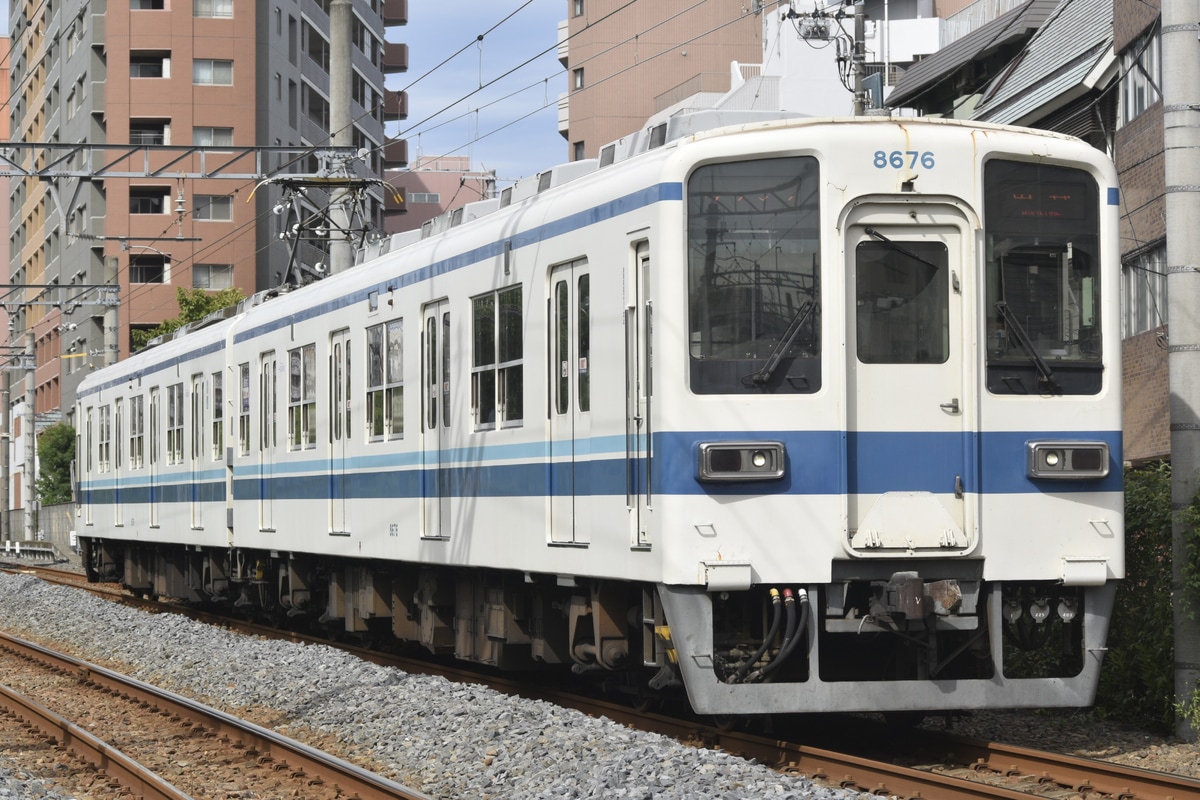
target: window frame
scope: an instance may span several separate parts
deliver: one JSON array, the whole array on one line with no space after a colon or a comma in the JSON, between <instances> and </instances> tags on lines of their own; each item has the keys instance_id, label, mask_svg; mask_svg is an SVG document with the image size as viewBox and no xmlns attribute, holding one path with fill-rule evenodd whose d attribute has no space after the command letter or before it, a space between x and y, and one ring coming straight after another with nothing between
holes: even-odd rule
<instances>
[{"instance_id":1,"label":"window frame","mask_svg":"<svg viewBox=\"0 0 1200 800\"><path fill-rule=\"evenodd\" d=\"M315 449L317 429L317 368L315 342L288 350L288 451L295 451Z\"/></svg>"},{"instance_id":2,"label":"window frame","mask_svg":"<svg viewBox=\"0 0 1200 800\"><path fill-rule=\"evenodd\" d=\"M230 59L215 59L193 58L192 80L194 85L211 86L232 86L234 82L234 62ZM222 80L223 75L218 72L227 66L228 80Z\"/></svg>"},{"instance_id":3,"label":"window frame","mask_svg":"<svg viewBox=\"0 0 1200 800\"><path fill-rule=\"evenodd\" d=\"M472 297L471 413L474 431L480 431L523 426L524 421L524 354L523 317L524 301L522 284L514 285Z\"/></svg>"}]
</instances>

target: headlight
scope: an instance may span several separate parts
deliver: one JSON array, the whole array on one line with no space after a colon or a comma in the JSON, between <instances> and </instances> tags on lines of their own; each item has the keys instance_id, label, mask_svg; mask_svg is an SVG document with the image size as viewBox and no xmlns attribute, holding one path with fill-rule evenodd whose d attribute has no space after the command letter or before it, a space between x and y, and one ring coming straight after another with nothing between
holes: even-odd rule
<instances>
[{"instance_id":1,"label":"headlight","mask_svg":"<svg viewBox=\"0 0 1200 800\"><path fill-rule=\"evenodd\" d=\"M1032 441L1027 443L1027 476L1036 479L1099 479L1109 475L1109 451L1107 443L1088 441Z\"/></svg>"},{"instance_id":2,"label":"headlight","mask_svg":"<svg viewBox=\"0 0 1200 800\"><path fill-rule=\"evenodd\" d=\"M784 445L779 442L711 442L699 444L698 461L698 479L702 481L739 481L778 479L784 476Z\"/></svg>"}]
</instances>

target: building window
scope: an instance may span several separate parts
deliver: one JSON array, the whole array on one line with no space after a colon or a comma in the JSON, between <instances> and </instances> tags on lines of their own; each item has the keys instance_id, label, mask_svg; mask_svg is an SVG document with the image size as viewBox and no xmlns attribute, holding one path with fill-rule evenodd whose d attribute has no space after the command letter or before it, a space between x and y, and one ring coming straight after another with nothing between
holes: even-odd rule
<instances>
[{"instance_id":1,"label":"building window","mask_svg":"<svg viewBox=\"0 0 1200 800\"><path fill-rule=\"evenodd\" d=\"M195 84L210 85L233 85L233 62L229 60L195 59L193 63L193 80Z\"/></svg>"},{"instance_id":2,"label":"building window","mask_svg":"<svg viewBox=\"0 0 1200 800\"><path fill-rule=\"evenodd\" d=\"M1159 88L1162 84L1161 52L1159 31L1155 29L1143 36L1121 55L1120 108L1118 128L1129 122L1160 100Z\"/></svg>"},{"instance_id":3,"label":"building window","mask_svg":"<svg viewBox=\"0 0 1200 800\"><path fill-rule=\"evenodd\" d=\"M330 68L330 45L320 33L305 21L303 25L303 33L306 54L312 62L321 68L323 72L328 73Z\"/></svg>"},{"instance_id":4,"label":"building window","mask_svg":"<svg viewBox=\"0 0 1200 800\"><path fill-rule=\"evenodd\" d=\"M1122 265L1122 278L1124 285L1122 294L1123 308L1123 338L1128 338L1143 332L1155 329L1166 324L1168 292L1166 249L1164 244Z\"/></svg>"},{"instance_id":5,"label":"building window","mask_svg":"<svg viewBox=\"0 0 1200 800\"><path fill-rule=\"evenodd\" d=\"M130 10L164 10L164 0L131 0L130 5Z\"/></svg>"},{"instance_id":6,"label":"building window","mask_svg":"<svg viewBox=\"0 0 1200 800\"><path fill-rule=\"evenodd\" d=\"M402 438L404 429L403 400L404 393L403 378L403 320L396 320L367 328L367 374L368 378L367 417L368 436L373 441Z\"/></svg>"},{"instance_id":7,"label":"building window","mask_svg":"<svg viewBox=\"0 0 1200 800\"><path fill-rule=\"evenodd\" d=\"M585 160L585 146L583 141L573 143L573 151L572 160L577 161Z\"/></svg>"},{"instance_id":8,"label":"building window","mask_svg":"<svg viewBox=\"0 0 1200 800\"><path fill-rule=\"evenodd\" d=\"M315 343L300 348L289 350L289 399L288 412L289 434L289 449L295 450L316 448L316 370Z\"/></svg>"},{"instance_id":9,"label":"building window","mask_svg":"<svg viewBox=\"0 0 1200 800\"><path fill-rule=\"evenodd\" d=\"M170 51L138 51L130 53L130 77L135 78L170 78Z\"/></svg>"},{"instance_id":10,"label":"building window","mask_svg":"<svg viewBox=\"0 0 1200 800\"><path fill-rule=\"evenodd\" d=\"M198 126L193 128L193 144L197 146L233 146L233 127L214 127Z\"/></svg>"},{"instance_id":11,"label":"building window","mask_svg":"<svg viewBox=\"0 0 1200 800\"><path fill-rule=\"evenodd\" d=\"M184 400L183 383L178 383L167 387L167 434L166 439L168 464L177 464L183 462L184 423Z\"/></svg>"},{"instance_id":12,"label":"building window","mask_svg":"<svg viewBox=\"0 0 1200 800\"><path fill-rule=\"evenodd\" d=\"M233 200L232 196L195 195L195 206L194 219L200 221L232 221Z\"/></svg>"},{"instance_id":13,"label":"building window","mask_svg":"<svg viewBox=\"0 0 1200 800\"><path fill-rule=\"evenodd\" d=\"M232 288L233 284L233 265L223 264L195 264L192 269L192 287L201 289L218 290Z\"/></svg>"},{"instance_id":14,"label":"building window","mask_svg":"<svg viewBox=\"0 0 1200 800\"><path fill-rule=\"evenodd\" d=\"M585 0L573 0L573 12L574 16L582 16L585 11Z\"/></svg>"},{"instance_id":15,"label":"building window","mask_svg":"<svg viewBox=\"0 0 1200 800\"><path fill-rule=\"evenodd\" d=\"M583 68L578 68L572 71L572 81L574 89L579 90L584 88L584 72Z\"/></svg>"},{"instance_id":16,"label":"building window","mask_svg":"<svg viewBox=\"0 0 1200 800\"><path fill-rule=\"evenodd\" d=\"M169 122L165 120L137 120L130 123L129 143L136 145L160 145L169 144Z\"/></svg>"},{"instance_id":17,"label":"building window","mask_svg":"<svg viewBox=\"0 0 1200 800\"><path fill-rule=\"evenodd\" d=\"M523 367L522 302L521 287L517 286L474 298L472 302L473 310L472 410L476 431L520 423L523 418Z\"/></svg>"},{"instance_id":18,"label":"building window","mask_svg":"<svg viewBox=\"0 0 1200 800\"><path fill-rule=\"evenodd\" d=\"M440 193L435 193L413 192L408 195L406 199L408 204L436 204L440 203Z\"/></svg>"},{"instance_id":19,"label":"building window","mask_svg":"<svg viewBox=\"0 0 1200 800\"><path fill-rule=\"evenodd\" d=\"M129 191L129 213L134 214L161 214L166 213L169 203L169 188L152 186L130 186Z\"/></svg>"},{"instance_id":20,"label":"building window","mask_svg":"<svg viewBox=\"0 0 1200 800\"><path fill-rule=\"evenodd\" d=\"M194 17L211 18L229 18L233 16L233 0L193 0L193 11Z\"/></svg>"},{"instance_id":21,"label":"building window","mask_svg":"<svg viewBox=\"0 0 1200 800\"><path fill-rule=\"evenodd\" d=\"M129 279L131 284L162 284L167 282L169 267L169 257L157 254L138 254L130 257L129 264Z\"/></svg>"}]
</instances>

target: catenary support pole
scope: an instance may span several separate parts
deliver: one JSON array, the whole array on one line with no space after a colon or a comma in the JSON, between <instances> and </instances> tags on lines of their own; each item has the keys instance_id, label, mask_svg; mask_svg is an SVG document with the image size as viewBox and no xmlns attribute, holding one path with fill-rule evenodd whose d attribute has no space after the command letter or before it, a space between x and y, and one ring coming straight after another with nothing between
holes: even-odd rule
<instances>
[{"instance_id":1,"label":"catenary support pole","mask_svg":"<svg viewBox=\"0 0 1200 800\"><path fill-rule=\"evenodd\" d=\"M1170 415L1172 472L1172 511L1188 508L1200 487L1200 324L1197 313L1200 302L1200 95L1200 3L1196 0L1172 0L1162 3L1161 34L1162 43L1165 192L1167 246ZM1179 513L1173 515L1174 686L1176 703L1190 704L1200 676L1200 595L1188 591L1183 580L1188 538L1200 535ZM1185 714L1176 714L1176 733L1182 738L1196 742L1197 732Z\"/></svg>"},{"instance_id":2,"label":"catenary support pole","mask_svg":"<svg viewBox=\"0 0 1200 800\"><path fill-rule=\"evenodd\" d=\"M352 0L332 0L329 7L331 48L330 53L330 104L331 144L336 147L353 147L353 121L351 117L351 38ZM335 189L330 199L330 217L333 224L330 237L330 272L334 274L349 269L353 264L353 251L347 232L350 216L345 204L350 200L350 193L343 189Z\"/></svg>"}]
</instances>

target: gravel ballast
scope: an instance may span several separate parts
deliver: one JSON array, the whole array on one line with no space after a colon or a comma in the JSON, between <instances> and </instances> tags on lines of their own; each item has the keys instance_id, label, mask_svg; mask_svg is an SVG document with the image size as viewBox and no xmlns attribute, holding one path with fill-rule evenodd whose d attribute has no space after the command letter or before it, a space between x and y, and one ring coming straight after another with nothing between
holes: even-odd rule
<instances>
[{"instance_id":1,"label":"gravel ballast","mask_svg":"<svg viewBox=\"0 0 1200 800\"><path fill-rule=\"evenodd\" d=\"M826 789L721 752L696 748L543 702L512 697L481 687L370 664L330 647L245 637L172 614L149 614L29 577L0 574L0 628L15 635L46 640L85 660L119 662L121 672L250 719L249 710L269 709L279 731L329 750L329 736L346 744L340 755L437 798L656 798L754 798L831 800L860 796L856 793ZM52 788L22 784L19 764L0 764L0 798L61 798ZM324 741L315 742L305 729L315 730Z\"/></svg>"}]
</instances>

